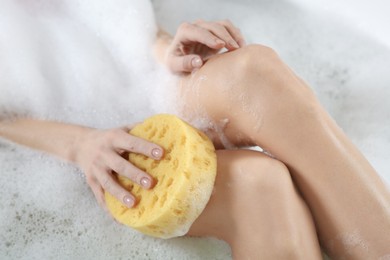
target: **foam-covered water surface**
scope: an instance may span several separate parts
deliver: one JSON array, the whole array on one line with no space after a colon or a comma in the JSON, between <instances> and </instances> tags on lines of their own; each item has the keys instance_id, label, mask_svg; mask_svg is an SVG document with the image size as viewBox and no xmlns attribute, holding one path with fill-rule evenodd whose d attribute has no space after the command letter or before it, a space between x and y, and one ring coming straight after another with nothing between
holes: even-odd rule
<instances>
[{"instance_id":1,"label":"foam-covered water surface","mask_svg":"<svg viewBox=\"0 0 390 260\"><path fill-rule=\"evenodd\" d=\"M23 1L0 0L0 118L14 113L42 118L56 119L96 127L108 128L138 121L158 111L170 110L168 98L164 92L174 81L163 68L155 64L148 52L156 29L151 7L146 0L84 1L79 0L57 1ZM355 25L354 20L362 9L348 8L350 15L345 16L333 6L324 10L320 4L306 4L304 0L279 1L263 0L223 1L187 0L153 0L157 21L170 32L174 32L181 21L191 21L197 19L231 19L243 32L248 42L256 42L272 46L292 68L313 87L321 101L339 124L368 158L384 179L390 184L390 101L390 48L387 44L388 34L381 38L381 33L370 34ZM75 167L50 156L18 146L0 139L0 259L231 259L230 249L225 243L214 239L181 238L166 240L150 238L118 224L99 208L80 171ZM376 16L363 15L367 23Z\"/></svg>"}]
</instances>

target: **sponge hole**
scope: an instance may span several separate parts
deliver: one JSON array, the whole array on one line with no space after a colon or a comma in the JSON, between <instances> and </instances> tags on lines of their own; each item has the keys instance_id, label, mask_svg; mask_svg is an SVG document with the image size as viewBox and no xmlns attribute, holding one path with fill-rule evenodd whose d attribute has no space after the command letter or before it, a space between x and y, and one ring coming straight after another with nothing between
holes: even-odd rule
<instances>
[{"instance_id":1,"label":"sponge hole","mask_svg":"<svg viewBox=\"0 0 390 260\"><path fill-rule=\"evenodd\" d=\"M163 128L160 132L158 136L160 139L164 137L165 136L168 129L168 127L166 126L164 127Z\"/></svg>"},{"instance_id":2,"label":"sponge hole","mask_svg":"<svg viewBox=\"0 0 390 260\"><path fill-rule=\"evenodd\" d=\"M172 162L173 171L177 170L179 165L179 162L177 158L175 158Z\"/></svg>"},{"instance_id":3,"label":"sponge hole","mask_svg":"<svg viewBox=\"0 0 390 260\"><path fill-rule=\"evenodd\" d=\"M170 154L168 154L164 156L164 160L170 161L172 158Z\"/></svg>"},{"instance_id":4,"label":"sponge hole","mask_svg":"<svg viewBox=\"0 0 390 260\"><path fill-rule=\"evenodd\" d=\"M166 152L166 153L170 153L173 149L174 147L174 143L170 143L170 144L167 149Z\"/></svg>"},{"instance_id":5,"label":"sponge hole","mask_svg":"<svg viewBox=\"0 0 390 260\"><path fill-rule=\"evenodd\" d=\"M174 214L178 216L182 215L183 211L178 209L174 209L173 212Z\"/></svg>"},{"instance_id":6,"label":"sponge hole","mask_svg":"<svg viewBox=\"0 0 390 260\"><path fill-rule=\"evenodd\" d=\"M183 173L186 179L189 180L191 176L191 175L188 171L184 171Z\"/></svg>"},{"instance_id":7,"label":"sponge hole","mask_svg":"<svg viewBox=\"0 0 390 260\"><path fill-rule=\"evenodd\" d=\"M195 144L192 144L191 147L192 150L196 151L198 148L199 147Z\"/></svg>"},{"instance_id":8,"label":"sponge hole","mask_svg":"<svg viewBox=\"0 0 390 260\"><path fill-rule=\"evenodd\" d=\"M205 158L203 161L203 164L206 166L210 166L211 162L209 159Z\"/></svg>"},{"instance_id":9,"label":"sponge hole","mask_svg":"<svg viewBox=\"0 0 390 260\"><path fill-rule=\"evenodd\" d=\"M147 139L149 139L149 140L153 138L153 136L154 138L157 132L157 129L153 129L150 134L149 134Z\"/></svg>"},{"instance_id":10,"label":"sponge hole","mask_svg":"<svg viewBox=\"0 0 390 260\"><path fill-rule=\"evenodd\" d=\"M158 199L159 199L157 195L153 195L152 200L150 206L152 209L158 201Z\"/></svg>"},{"instance_id":11,"label":"sponge hole","mask_svg":"<svg viewBox=\"0 0 390 260\"><path fill-rule=\"evenodd\" d=\"M162 184L163 183L166 176L167 175L158 175L162 177L158 178L158 184Z\"/></svg>"},{"instance_id":12,"label":"sponge hole","mask_svg":"<svg viewBox=\"0 0 390 260\"><path fill-rule=\"evenodd\" d=\"M193 160L192 160L194 164L198 165L198 167L201 163L201 159L200 158L195 156L194 158L193 156Z\"/></svg>"},{"instance_id":13,"label":"sponge hole","mask_svg":"<svg viewBox=\"0 0 390 260\"><path fill-rule=\"evenodd\" d=\"M128 210L128 208L122 205L121 204L120 211L118 213L119 216L124 215Z\"/></svg>"},{"instance_id":14,"label":"sponge hole","mask_svg":"<svg viewBox=\"0 0 390 260\"><path fill-rule=\"evenodd\" d=\"M203 141L204 141L208 142L209 140L207 136L202 132L198 131L199 134Z\"/></svg>"},{"instance_id":15,"label":"sponge hole","mask_svg":"<svg viewBox=\"0 0 390 260\"><path fill-rule=\"evenodd\" d=\"M169 188L172 184L174 180L172 179L174 178L169 178L166 183L166 187Z\"/></svg>"},{"instance_id":16,"label":"sponge hole","mask_svg":"<svg viewBox=\"0 0 390 260\"><path fill-rule=\"evenodd\" d=\"M156 225L148 225L147 227L151 230L155 231L160 228Z\"/></svg>"},{"instance_id":17,"label":"sponge hole","mask_svg":"<svg viewBox=\"0 0 390 260\"><path fill-rule=\"evenodd\" d=\"M160 203L160 207L163 207L167 199L167 193L164 193L162 197L161 198Z\"/></svg>"},{"instance_id":18,"label":"sponge hole","mask_svg":"<svg viewBox=\"0 0 390 260\"><path fill-rule=\"evenodd\" d=\"M152 128L152 124L149 124L144 127L145 132L147 132L151 130Z\"/></svg>"},{"instance_id":19,"label":"sponge hole","mask_svg":"<svg viewBox=\"0 0 390 260\"><path fill-rule=\"evenodd\" d=\"M130 183L126 185L124 185L124 188L129 191L132 191L134 187L134 184Z\"/></svg>"},{"instance_id":20,"label":"sponge hole","mask_svg":"<svg viewBox=\"0 0 390 260\"><path fill-rule=\"evenodd\" d=\"M158 161L153 161L150 165L150 169L154 169L159 165Z\"/></svg>"},{"instance_id":21,"label":"sponge hole","mask_svg":"<svg viewBox=\"0 0 390 260\"><path fill-rule=\"evenodd\" d=\"M180 144L181 146L185 146L187 138L184 136L182 136L181 139Z\"/></svg>"},{"instance_id":22,"label":"sponge hole","mask_svg":"<svg viewBox=\"0 0 390 260\"><path fill-rule=\"evenodd\" d=\"M214 154L214 150L210 148L206 147L205 149L206 153L210 154L208 155L213 155Z\"/></svg>"},{"instance_id":23,"label":"sponge hole","mask_svg":"<svg viewBox=\"0 0 390 260\"><path fill-rule=\"evenodd\" d=\"M145 207L143 206L141 206L138 212L138 217L140 217L144 214L145 210Z\"/></svg>"}]
</instances>

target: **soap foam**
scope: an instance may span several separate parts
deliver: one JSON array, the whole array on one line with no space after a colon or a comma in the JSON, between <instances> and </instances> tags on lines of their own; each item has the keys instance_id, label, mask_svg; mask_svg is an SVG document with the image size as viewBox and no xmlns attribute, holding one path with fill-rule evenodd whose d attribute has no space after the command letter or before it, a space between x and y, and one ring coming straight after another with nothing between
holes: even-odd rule
<instances>
[{"instance_id":1,"label":"soap foam","mask_svg":"<svg viewBox=\"0 0 390 260\"><path fill-rule=\"evenodd\" d=\"M2 168L0 179L2 184L0 206L1 210L0 219L0 254L2 258L11 259L66 259L82 257L84 259L207 259L231 259L230 248L223 242L213 239L183 238L164 241L145 236L114 221L98 205L83 177L73 166L66 164L60 164L57 159L27 149L2 142L0 146L2 153L0 164Z\"/></svg>"},{"instance_id":2,"label":"soap foam","mask_svg":"<svg viewBox=\"0 0 390 260\"><path fill-rule=\"evenodd\" d=\"M26 114L98 127L108 128L130 123L129 118L139 121L173 102L163 98L144 103L143 90L148 94L154 91L164 94L164 83L151 90L152 82L168 82L172 80L157 66L149 63L147 57L140 55L145 64L142 68L150 66L156 72L155 77L144 76L145 72L123 73L123 60L119 57L124 48L136 49L138 38L123 33L127 40L119 41L106 39L97 11L92 15L82 1L20 1L0 0L0 118ZM309 12L287 1L216 1L190 0L186 1L166 0L155 0L158 17L164 28L174 33L180 21L191 21L199 18L210 19L231 19L243 32L248 42L258 42L274 47L285 61L315 89L321 101L344 130L361 149L386 181L390 182L388 153L390 145L390 104L387 99L390 95L389 49L346 26L341 18L325 16L314 11ZM97 259L232 259L229 247L224 243L211 239L178 238L164 241L144 236L114 222L98 206L83 177L75 167L60 164L58 160L43 154L1 141L0 208L0 250L2 258L21 259L68 259L72 258ZM100 13L106 16L105 22L115 21L120 24L120 10L113 15L108 3L115 5L118 1L94 1L94 6L106 5L108 9ZM132 3L149 8L146 1L131 0L122 2ZM145 104L146 110L133 111L140 104ZM128 83L135 84L140 88L127 90ZM147 11L144 19L153 21L152 14ZM29 10L20 9L20 3L29 4ZM205 116L200 122L206 126L209 121ZM75 14L78 5L82 5L84 9ZM121 50L113 53L114 46L120 46ZM129 33L132 28L121 28ZM122 33L113 33L118 39ZM46 71L41 76L37 71ZM127 96L134 93L135 97Z\"/></svg>"},{"instance_id":3,"label":"soap foam","mask_svg":"<svg viewBox=\"0 0 390 260\"><path fill-rule=\"evenodd\" d=\"M155 22L150 3L144 0L88 1L13 1L1 0L0 8L0 119L12 120L17 117L29 116L37 118L57 120L102 128L116 127L141 121L151 115L161 112L175 113L177 97L173 93L177 79L168 73L166 69L156 63L150 53L156 30ZM0 207L0 247L1 257L23 259L65 259L81 257L85 259L190 259L221 259L231 258L229 247L225 243L212 239L181 238L164 242L143 235L113 221L109 215L100 209L80 170L45 154L27 149L2 140L0 144L1 154L0 163L2 167L0 178L2 185Z\"/></svg>"},{"instance_id":4,"label":"soap foam","mask_svg":"<svg viewBox=\"0 0 390 260\"><path fill-rule=\"evenodd\" d=\"M170 103L162 102L175 84L175 79L163 67L156 63L150 52L157 29L154 21L153 12L149 2L117 0L115 4L105 1L86 1L70 0L56 6L45 1L30 2L22 1L17 2L9 1L2 2L0 31L1 71L0 86L2 95L0 97L0 113L3 117L12 115L29 116L46 119L58 120L97 127L115 127L136 122L158 112L170 112Z\"/></svg>"}]
</instances>

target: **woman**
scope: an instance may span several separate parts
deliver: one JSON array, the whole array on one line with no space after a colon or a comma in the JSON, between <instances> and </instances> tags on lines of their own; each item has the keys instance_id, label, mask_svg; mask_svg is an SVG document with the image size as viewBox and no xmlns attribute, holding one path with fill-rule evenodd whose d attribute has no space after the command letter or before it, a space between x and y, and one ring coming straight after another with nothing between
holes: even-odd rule
<instances>
[{"instance_id":1,"label":"woman","mask_svg":"<svg viewBox=\"0 0 390 260\"><path fill-rule=\"evenodd\" d=\"M387 234L390 229L390 193L375 171L324 110L308 86L286 66L272 49L259 45L246 46L240 31L227 21L213 22L198 21L192 24L186 22L180 26L174 38L160 31L156 44L156 54L172 71L179 74L180 81L177 87L182 103L179 114L190 122L206 118L207 131L218 148L218 171L215 191L202 215L195 221L188 234L196 236L214 236L229 242L235 259L303 259L317 259L321 258L320 245L332 256L337 258L372 259L389 256L390 238ZM118 172L149 190L155 184L149 175L134 167L120 156L124 151L144 154L155 159L160 159L164 152L161 147L127 134L130 127L108 130L100 130L76 125L30 119L18 119L0 122L0 136L30 147L46 151L78 165L85 173L87 181L100 204L104 207L103 191L107 190L130 208L134 205L133 196L119 185L113 176L112 171ZM226 150L222 147L256 146L262 147L273 156L246 150ZM227 48L228 52L217 54L223 48Z\"/></svg>"}]
</instances>

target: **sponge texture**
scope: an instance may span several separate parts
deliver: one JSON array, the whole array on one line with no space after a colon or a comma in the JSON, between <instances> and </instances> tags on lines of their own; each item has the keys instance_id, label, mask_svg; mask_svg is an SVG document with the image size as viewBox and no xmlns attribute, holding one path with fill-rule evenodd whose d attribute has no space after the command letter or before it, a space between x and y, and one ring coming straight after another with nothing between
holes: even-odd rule
<instances>
[{"instance_id":1,"label":"sponge texture","mask_svg":"<svg viewBox=\"0 0 390 260\"><path fill-rule=\"evenodd\" d=\"M133 208L128 208L109 193L105 192L105 199L108 208L116 220L145 234L156 237L169 238L185 235L192 224L204 209L211 195L214 185L217 164L214 146L207 136L175 116L162 114L149 118L131 130L131 134L153 142L164 148L164 156L162 160L157 161L142 155L131 153L129 159L135 166L147 172L157 180L156 186L150 190L146 190L123 176L118 175L118 182L133 194L138 199L138 204Z\"/></svg>"}]
</instances>

